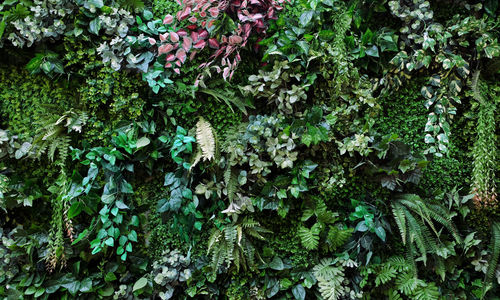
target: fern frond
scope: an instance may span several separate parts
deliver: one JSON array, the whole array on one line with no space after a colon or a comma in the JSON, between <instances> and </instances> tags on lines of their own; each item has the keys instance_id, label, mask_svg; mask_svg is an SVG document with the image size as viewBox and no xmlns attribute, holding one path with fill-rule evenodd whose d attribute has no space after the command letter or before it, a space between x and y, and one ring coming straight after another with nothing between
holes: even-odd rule
<instances>
[{"instance_id":1,"label":"fern frond","mask_svg":"<svg viewBox=\"0 0 500 300\"><path fill-rule=\"evenodd\" d=\"M351 236L353 231L353 229L352 228L342 229L337 226L330 226L326 241L330 249L335 250L339 247L343 246Z\"/></svg>"},{"instance_id":2,"label":"fern frond","mask_svg":"<svg viewBox=\"0 0 500 300\"><path fill-rule=\"evenodd\" d=\"M488 266L483 283L483 299L486 294L489 287L490 286L495 274L495 272L498 266L500 254L500 223L498 222L492 224L491 248L492 253L488 262Z\"/></svg>"},{"instance_id":3,"label":"fern frond","mask_svg":"<svg viewBox=\"0 0 500 300\"><path fill-rule=\"evenodd\" d=\"M318 279L318 284L319 290L323 299L328 300L336 300L341 298L345 293L345 287L341 285L344 277L339 276L329 280L322 280Z\"/></svg>"},{"instance_id":4,"label":"fern frond","mask_svg":"<svg viewBox=\"0 0 500 300\"><path fill-rule=\"evenodd\" d=\"M406 219L404 211L404 208L398 203L393 203L392 205L392 209L395 220L400 232L402 239L404 245L406 245L406 240L407 234L406 229L407 231L406 224Z\"/></svg>"},{"instance_id":5,"label":"fern frond","mask_svg":"<svg viewBox=\"0 0 500 300\"><path fill-rule=\"evenodd\" d=\"M393 256L388 259L388 264L389 262L390 266L394 268L399 272L403 271L408 269L408 261L404 258L400 256Z\"/></svg>"},{"instance_id":6,"label":"fern frond","mask_svg":"<svg viewBox=\"0 0 500 300\"><path fill-rule=\"evenodd\" d=\"M238 180L236 174L231 170L233 169L229 166L228 166L224 173L224 179L226 186L227 195L229 200L232 201L234 200L234 196L236 192L238 185Z\"/></svg>"},{"instance_id":7,"label":"fern frond","mask_svg":"<svg viewBox=\"0 0 500 300\"><path fill-rule=\"evenodd\" d=\"M389 289L387 293L388 297L389 300L402 300L402 298L400 294L397 290Z\"/></svg>"},{"instance_id":8,"label":"fern frond","mask_svg":"<svg viewBox=\"0 0 500 300\"><path fill-rule=\"evenodd\" d=\"M318 248L319 240L320 228L320 224L316 222L310 229L303 226L300 227L297 233L301 240L302 245L307 249L310 250L314 250Z\"/></svg>"},{"instance_id":9,"label":"fern frond","mask_svg":"<svg viewBox=\"0 0 500 300\"><path fill-rule=\"evenodd\" d=\"M480 79L479 81L480 75L480 70L478 70L473 74L471 82L471 88L473 92L473 96L475 100L481 103L484 101L480 89Z\"/></svg>"},{"instance_id":10,"label":"fern frond","mask_svg":"<svg viewBox=\"0 0 500 300\"><path fill-rule=\"evenodd\" d=\"M216 229L212 232L212 233L209 239L207 249L207 253L208 255L216 243L218 243L220 239L221 233L222 232Z\"/></svg>"},{"instance_id":11,"label":"fern frond","mask_svg":"<svg viewBox=\"0 0 500 300\"><path fill-rule=\"evenodd\" d=\"M214 159L216 150L216 142L214 134L214 130L209 122L205 121L201 116L196 125L196 140L200 147L202 152L202 157L204 161L209 161Z\"/></svg>"},{"instance_id":12,"label":"fern frond","mask_svg":"<svg viewBox=\"0 0 500 300\"><path fill-rule=\"evenodd\" d=\"M339 299L345 292L345 287L341 286L344 279L344 268L340 266L336 266L334 260L330 258L325 258L320 261L318 265L313 268L313 273L318 281L318 285L321 295L324 299L333 300Z\"/></svg>"},{"instance_id":13,"label":"fern frond","mask_svg":"<svg viewBox=\"0 0 500 300\"><path fill-rule=\"evenodd\" d=\"M440 299L440 294L439 290L433 282L432 283L420 284L417 287L414 292L412 296L413 299L420 300L436 300Z\"/></svg>"},{"instance_id":14,"label":"fern frond","mask_svg":"<svg viewBox=\"0 0 500 300\"><path fill-rule=\"evenodd\" d=\"M412 273L408 272L409 273L404 273L398 276L396 280L396 285L399 291L403 293L408 296L410 295L417 289L419 281Z\"/></svg>"},{"instance_id":15,"label":"fern frond","mask_svg":"<svg viewBox=\"0 0 500 300\"><path fill-rule=\"evenodd\" d=\"M398 272L395 268L389 265L385 265L380 269L378 270L376 279L374 280L377 288L380 284L384 284L390 281L394 278L395 278Z\"/></svg>"}]
</instances>

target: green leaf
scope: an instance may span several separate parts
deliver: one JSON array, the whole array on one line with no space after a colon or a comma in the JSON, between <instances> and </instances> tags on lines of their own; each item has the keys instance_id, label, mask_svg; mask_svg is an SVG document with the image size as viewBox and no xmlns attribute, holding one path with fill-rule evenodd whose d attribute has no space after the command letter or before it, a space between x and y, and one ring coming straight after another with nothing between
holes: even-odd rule
<instances>
[{"instance_id":1,"label":"green leaf","mask_svg":"<svg viewBox=\"0 0 500 300\"><path fill-rule=\"evenodd\" d=\"M114 294L114 290L112 286L108 286L104 288L98 290L99 295L103 297L108 297L113 295Z\"/></svg>"},{"instance_id":2,"label":"green leaf","mask_svg":"<svg viewBox=\"0 0 500 300\"><path fill-rule=\"evenodd\" d=\"M143 277L139 279L135 282L135 283L133 287L133 292L134 292L143 288L147 285L148 281L147 278Z\"/></svg>"},{"instance_id":3,"label":"green leaf","mask_svg":"<svg viewBox=\"0 0 500 300\"><path fill-rule=\"evenodd\" d=\"M313 16L314 12L313 10L309 10L302 13L299 19L300 24L304 27L310 22Z\"/></svg>"},{"instance_id":4,"label":"green leaf","mask_svg":"<svg viewBox=\"0 0 500 300\"><path fill-rule=\"evenodd\" d=\"M269 267L274 270L280 271L284 269L284 265L282 259L277 256L275 256L273 260L269 263Z\"/></svg>"},{"instance_id":5,"label":"green leaf","mask_svg":"<svg viewBox=\"0 0 500 300\"><path fill-rule=\"evenodd\" d=\"M148 10L144 10L143 12L143 16L145 20L149 20L153 19L153 14L152 12Z\"/></svg>"},{"instance_id":6,"label":"green leaf","mask_svg":"<svg viewBox=\"0 0 500 300\"><path fill-rule=\"evenodd\" d=\"M146 137L142 137L138 140L137 140L136 144L136 148L139 149L144 147L150 144L150 140Z\"/></svg>"},{"instance_id":7,"label":"green leaf","mask_svg":"<svg viewBox=\"0 0 500 300\"><path fill-rule=\"evenodd\" d=\"M366 53L368 56L377 57L378 59L379 55L378 47L374 45L373 46L367 49L366 48Z\"/></svg>"},{"instance_id":8,"label":"green leaf","mask_svg":"<svg viewBox=\"0 0 500 300\"><path fill-rule=\"evenodd\" d=\"M139 226L139 219L138 217L134 215L135 216L132 216L130 223L130 225L137 226Z\"/></svg>"},{"instance_id":9,"label":"green leaf","mask_svg":"<svg viewBox=\"0 0 500 300\"><path fill-rule=\"evenodd\" d=\"M298 284L292 288L292 293L295 298L295 299L300 300L304 300L306 295L306 292L302 284Z\"/></svg>"},{"instance_id":10,"label":"green leaf","mask_svg":"<svg viewBox=\"0 0 500 300\"><path fill-rule=\"evenodd\" d=\"M71 219L77 216L81 213L83 206L84 205L80 202L76 202L74 203L73 203L68 211L67 216L70 220Z\"/></svg>"},{"instance_id":11,"label":"green leaf","mask_svg":"<svg viewBox=\"0 0 500 300\"><path fill-rule=\"evenodd\" d=\"M432 87L428 86L423 86L421 90L421 93L424 98L429 99L433 97L434 93Z\"/></svg>"},{"instance_id":12,"label":"green leaf","mask_svg":"<svg viewBox=\"0 0 500 300\"><path fill-rule=\"evenodd\" d=\"M41 296L45 293L45 288L43 287L39 287L38 289L37 287L36 293L34 295L35 298L37 298Z\"/></svg>"},{"instance_id":13,"label":"green leaf","mask_svg":"<svg viewBox=\"0 0 500 300\"><path fill-rule=\"evenodd\" d=\"M375 227L375 232L379 238L383 240L385 243L386 239L386 233L383 227L379 226L377 227Z\"/></svg>"},{"instance_id":14,"label":"green leaf","mask_svg":"<svg viewBox=\"0 0 500 300\"><path fill-rule=\"evenodd\" d=\"M101 28L101 23L99 17L98 17L94 19L89 23L89 31L94 34L97 35L99 35L99 32Z\"/></svg>"},{"instance_id":15,"label":"green leaf","mask_svg":"<svg viewBox=\"0 0 500 300\"><path fill-rule=\"evenodd\" d=\"M192 191L189 189L187 188L182 191L182 196L187 199L192 200L193 198Z\"/></svg>"},{"instance_id":16,"label":"green leaf","mask_svg":"<svg viewBox=\"0 0 500 300\"><path fill-rule=\"evenodd\" d=\"M303 134L301 138L301 142L307 146L308 148L312 142L313 139L311 135L307 133L305 134Z\"/></svg>"},{"instance_id":17,"label":"green leaf","mask_svg":"<svg viewBox=\"0 0 500 300\"><path fill-rule=\"evenodd\" d=\"M27 288L24 293L26 295L33 295L36 291L36 287L32 286L31 286Z\"/></svg>"},{"instance_id":18,"label":"green leaf","mask_svg":"<svg viewBox=\"0 0 500 300\"><path fill-rule=\"evenodd\" d=\"M129 208L122 200L118 200L115 202L116 208L121 209L127 209Z\"/></svg>"},{"instance_id":19,"label":"green leaf","mask_svg":"<svg viewBox=\"0 0 500 300\"><path fill-rule=\"evenodd\" d=\"M305 41L299 41L295 44L297 44L304 54L308 54L309 52L309 43Z\"/></svg>"},{"instance_id":20,"label":"green leaf","mask_svg":"<svg viewBox=\"0 0 500 300\"><path fill-rule=\"evenodd\" d=\"M111 237L109 237L105 242L106 245L110 247L114 247L114 239Z\"/></svg>"},{"instance_id":21,"label":"green leaf","mask_svg":"<svg viewBox=\"0 0 500 300\"><path fill-rule=\"evenodd\" d=\"M130 241L137 242L137 234L135 230L133 230L128 234L128 238Z\"/></svg>"},{"instance_id":22,"label":"green leaf","mask_svg":"<svg viewBox=\"0 0 500 300\"><path fill-rule=\"evenodd\" d=\"M111 282L117 279L116 275L112 272L108 272L105 277L106 278L104 278L106 282Z\"/></svg>"},{"instance_id":23,"label":"green leaf","mask_svg":"<svg viewBox=\"0 0 500 300\"><path fill-rule=\"evenodd\" d=\"M88 0L88 4L95 6L97 8L101 8L105 5L104 4L103 0Z\"/></svg>"},{"instance_id":24,"label":"green leaf","mask_svg":"<svg viewBox=\"0 0 500 300\"><path fill-rule=\"evenodd\" d=\"M133 188L131 184L124 180L123 179L121 186L121 191L122 193L133 194Z\"/></svg>"},{"instance_id":25,"label":"green leaf","mask_svg":"<svg viewBox=\"0 0 500 300\"><path fill-rule=\"evenodd\" d=\"M325 41L329 41L335 36L335 32L331 30L323 30L319 32L319 37L320 39Z\"/></svg>"},{"instance_id":26,"label":"green leaf","mask_svg":"<svg viewBox=\"0 0 500 300\"><path fill-rule=\"evenodd\" d=\"M80 287L79 291L84 293L87 292L91 291L92 287L92 280L88 277L84 279L80 282Z\"/></svg>"},{"instance_id":27,"label":"green leaf","mask_svg":"<svg viewBox=\"0 0 500 300\"><path fill-rule=\"evenodd\" d=\"M201 231L202 227L202 222L198 221L197 220L194 224L194 227L199 231Z\"/></svg>"}]
</instances>

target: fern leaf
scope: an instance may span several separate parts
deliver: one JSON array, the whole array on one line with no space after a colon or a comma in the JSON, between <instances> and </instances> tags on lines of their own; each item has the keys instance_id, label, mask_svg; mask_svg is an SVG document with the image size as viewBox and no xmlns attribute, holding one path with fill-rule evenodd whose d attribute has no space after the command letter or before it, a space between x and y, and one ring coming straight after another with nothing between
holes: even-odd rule
<instances>
[{"instance_id":1,"label":"fern leaf","mask_svg":"<svg viewBox=\"0 0 500 300\"><path fill-rule=\"evenodd\" d=\"M388 294L388 299L391 300L402 300L402 298L398 291L397 290L389 289L388 293L387 296Z\"/></svg>"},{"instance_id":2,"label":"fern leaf","mask_svg":"<svg viewBox=\"0 0 500 300\"><path fill-rule=\"evenodd\" d=\"M216 143L213 129L209 122L205 121L201 116L196 125L196 140L200 147L202 152L202 157L204 161L209 161L214 159L216 150Z\"/></svg>"},{"instance_id":3,"label":"fern leaf","mask_svg":"<svg viewBox=\"0 0 500 300\"><path fill-rule=\"evenodd\" d=\"M346 287L342 286L343 277L338 276L340 277L333 278L332 280L325 281L327 280L318 280L318 284L319 290L323 299L328 300L336 300L341 298L345 293L345 288Z\"/></svg>"},{"instance_id":4,"label":"fern leaf","mask_svg":"<svg viewBox=\"0 0 500 300\"><path fill-rule=\"evenodd\" d=\"M401 275L396 279L396 285L399 291L403 293L408 296L412 294L416 289L418 285L419 281L412 273L408 272Z\"/></svg>"},{"instance_id":5,"label":"fern leaf","mask_svg":"<svg viewBox=\"0 0 500 300\"><path fill-rule=\"evenodd\" d=\"M351 236L353 231L353 229L352 228L342 229L337 226L330 226L329 229L330 229L328 233L326 242L332 250L336 250L339 247L343 246Z\"/></svg>"},{"instance_id":6,"label":"fern leaf","mask_svg":"<svg viewBox=\"0 0 500 300\"><path fill-rule=\"evenodd\" d=\"M438 289L433 282L432 283L426 284L422 284L418 285L415 291L412 296L413 299L420 300L436 300L440 299L440 293Z\"/></svg>"},{"instance_id":7,"label":"fern leaf","mask_svg":"<svg viewBox=\"0 0 500 300\"><path fill-rule=\"evenodd\" d=\"M406 245L406 239L407 235L406 230L406 218L404 213L404 209L399 203L396 203L392 204L392 209L395 220L398 227L399 228L402 239L404 245Z\"/></svg>"},{"instance_id":8,"label":"fern leaf","mask_svg":"<svg viewBox=\"0 0 500 300\"><path fill-rule=\"evenodd\" d=\"M389 265L385 265L379 270L378 270L376 279L374 280L377 288L380 284L384 284L390 281L394 278L395 278L397 274L397 270L393 267Z\"/></svg>"},{"instance_id":9,"label":"fern leaf","mask_svg":"<svg viewBox=\"0 0 500 300\"><path fill-rule=\"evenodd\" d=\"M298 236L300 237L302 244L306 249L310 250L314 250L318 248L319 241L320 225L319 223L316 223L313 227L309 229L305 227L301 226L298 231Z\"/></svg>"},{"instance_id":10,"label":"fern leaf","mask_svg":"<svg viewBox=\"0 0 500 300\"><path fill-rule=\"evenodd\" d=\"M500 225L499 221L492 224L492 230L491 245L492 251L491 256L488 262L488 266L483 283L483 299L487 291L487 290L491 284L492 280L493 280L496 269L497 269L500 255Z\"/></svg>"},{"instance_id":11,"label":"fern leaf","mask_svg":"<svg viewBox=\"0 0 500 300\"><path fill-rule=\"evenodd\" d=\"M324 258L313 268L313 272L315 277L318 278L322 278L326 280L328 280L337 276L343 274L343 268L341 267L336 267L334 264L334 260L330 258Z\"/></svg>"}]
</instances>

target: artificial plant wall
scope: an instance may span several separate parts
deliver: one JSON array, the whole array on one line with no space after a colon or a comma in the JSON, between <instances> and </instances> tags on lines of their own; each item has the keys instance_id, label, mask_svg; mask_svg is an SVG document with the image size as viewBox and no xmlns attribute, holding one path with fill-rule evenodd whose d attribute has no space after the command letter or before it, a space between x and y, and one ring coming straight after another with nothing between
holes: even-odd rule
<instances>
[{"instance_id":1,"label":"artificial plant wall","mask_svg":"<svg viewBox=\"0 0 500 300\"><path fill-rule=\"evenodd\" d=\"M498 299L500 279L500 211L497 197L498 169L497 133L500 59L498 1L276 0L32 0L6 0L0 6L0 297L7 299L189 299Z\"/></svg>"}]
</instances>

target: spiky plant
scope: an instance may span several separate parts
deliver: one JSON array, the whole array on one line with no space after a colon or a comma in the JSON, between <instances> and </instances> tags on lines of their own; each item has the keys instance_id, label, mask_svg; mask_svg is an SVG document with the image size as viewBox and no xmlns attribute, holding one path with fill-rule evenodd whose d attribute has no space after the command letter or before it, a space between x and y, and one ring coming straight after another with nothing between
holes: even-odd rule
<instances>
[{"instance_id":1,"label":"spiky plant","mask_svg":"<svg viewBox=\"0 0 500 300\"><path fill-rule=\"evenodd\" d=\"M479 102L479 110L477 124L477 138L472 151L474 161L472 174L473 180L472 185L472 189L475 194L474 201L477 207L492 206L496 205L496 195L495 174L497 161L496 160L497 149L495 129L495 115L496 105L494 100L492 101L484 97L486 88L481 80L479 70L473 75L472 86L473 93L475 100Z\"/></svg>"},{"instance_id":2,"label":"spiky plant","mask_svg":"<svg viewBox=\"0 0 500 300\"><path fill-rule=\"evenodd\" d=\"M200 117L195 127L196 129L196 142L198 146L196 154L193 162L191 165L191 169L198 164L201 160L205 161L209 161L214 160L217 152L217 148L216 133L210 123L206 121L203 117Z\"/></svg>"},{"instance_id":3,"label":"spiky plant","mask_svg":"<svg viewBox=\"0 0 500 300\"><path fill-rule=\"evenodd\" d=\"M491 248L492 253L488 262L488 266L483 283L483 291L481 299L484 299L488 291L491 287L492 281L494 277L496 270L498 266L500 255L500 222L496 222L492 225Z\"/></svg>"},{"instance_id":4,"label":"spiky plant","mask_svg":"<svg viewBox=\"0 0 500 300\"><path fill-rule=\"evenodd\" d=\"M225 226L222 230L214 229L210 237L208 244L207 254L211 255L212 259L212 265L214 272L224 265L229 268L233 262L239 272L240 267L246 270L255 267L255 256L260 258L252 242L251 238L255 238L260 240L264 240L263 233L270 233L270 231L261 227L259 223L250 218L245 217L241 221Z\"/></svg>"},{"instance_id":5,"label":"spiky plant","mask_svg":"<svg viewBox=\"0 0 500 300\"><path fill-rule=\"evenodd\" d=\"M413 194L405 194L391 204L394 217L402 238L403 244L407 246L408 252L408 257L415 265L414 256L419 253L425 265L427 261L427 254L434 254L437 249L437 245L441 244L440 237L440 232L435 223L437 223L448 230L457 242L461 244L461 239L452 221L452 214L440 205L427 202L422 199L417 195Z\"/></svg>"},{"instance_id":6,"label":"spiky plant","mask_svg":"<svg viewBox=\"0 0 500 300\"><path fill-rule=\"evenodd\" d=\"M50 161L55 161L55 153L58 152L58 160L60 164L64 164L69 153L69 149L70 137L67 133L74 131L81 132L82 128L86 123L88 119L88 114L84 111L74 109L70 109L61 115L53 114L49 114L39 122L40 126L32 144L36 158L40 159L42 155L47 152L48 157Z\"/></svg>"}]
</instances>

